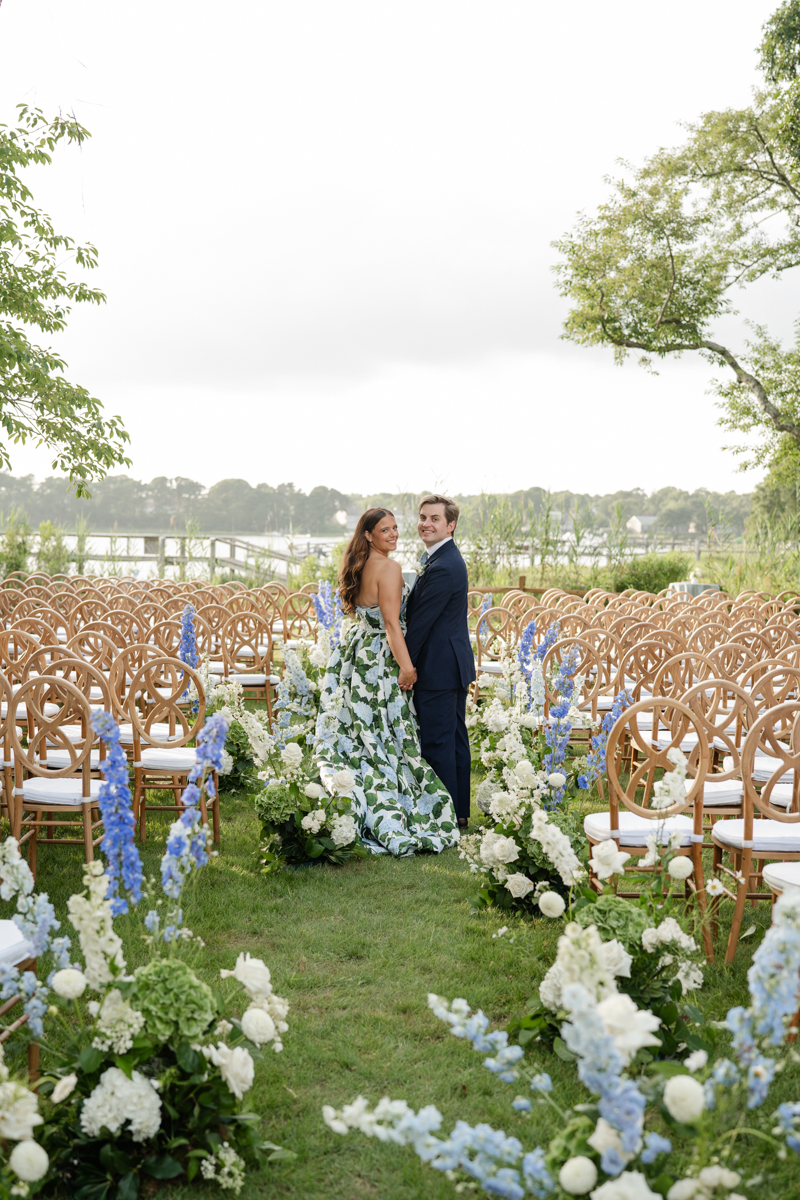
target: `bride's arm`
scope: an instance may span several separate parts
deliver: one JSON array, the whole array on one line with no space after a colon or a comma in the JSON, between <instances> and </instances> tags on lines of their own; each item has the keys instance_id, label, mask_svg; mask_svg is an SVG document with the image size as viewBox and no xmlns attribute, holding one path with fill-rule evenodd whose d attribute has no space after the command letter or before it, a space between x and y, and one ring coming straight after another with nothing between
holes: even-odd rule
<instances>
[{"instance_id":1,"label":"bride's arm","mask_svg":"<svg viewBox=\"0 0 800 1200\"><path fill-rule=\"evenodd\" d=\"M403 580L399 564L388 559L377 579L378 600L385 626L389 647L400 669L399 676L399 687L404 690L411 688L416 681L416 672L411 661L400 624Z\"/></svg>"}]
</instances>

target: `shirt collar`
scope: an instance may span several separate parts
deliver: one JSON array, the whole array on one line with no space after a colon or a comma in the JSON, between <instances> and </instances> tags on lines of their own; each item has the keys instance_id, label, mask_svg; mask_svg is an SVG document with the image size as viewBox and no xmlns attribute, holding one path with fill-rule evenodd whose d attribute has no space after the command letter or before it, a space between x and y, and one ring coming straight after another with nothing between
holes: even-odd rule
<instances>
[{"instance_id":1,"label":"shirt collar","mask_svg":"<svg viewBox=\"0 0 800 1200\"><path fill-rule=\"evenodd\" d=\"M428 563L435 556L444 545L453 540L452 536L447 536L447 537L435 545L433 549L428 551Z\"/></svg>"}]
</instances>

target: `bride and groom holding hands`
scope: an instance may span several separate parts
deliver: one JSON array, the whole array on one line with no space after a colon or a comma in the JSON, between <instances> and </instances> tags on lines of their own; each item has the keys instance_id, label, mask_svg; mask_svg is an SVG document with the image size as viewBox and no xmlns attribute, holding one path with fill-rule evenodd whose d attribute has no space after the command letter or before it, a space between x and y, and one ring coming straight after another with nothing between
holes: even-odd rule
<instances>
[{"instance_id":1,"label":"bride and groom holding hands","mask_svg":"<svg viewBox=\"0 0 800 1200\"><path fill-rule=\"evenodd\" d=\"M364 842L372 851L406 855L421 850L438 852L459 842L459 828L466 828L470 809L470 751L465 719L467 689L476 676L467 620L468 571L453 538L459 515L458 505L442 495L429 495L419 503L418 531L425 548L411 590L404 582L400 565L390 557L398 545L398 527L392 512L373 507L362 514L344 556L339 579L339 599L345 613L354 618L329 660L321 685L322 700L315 752L323 781L345 767L355 778L352 808Z\"/></svg>"}]
</instances>

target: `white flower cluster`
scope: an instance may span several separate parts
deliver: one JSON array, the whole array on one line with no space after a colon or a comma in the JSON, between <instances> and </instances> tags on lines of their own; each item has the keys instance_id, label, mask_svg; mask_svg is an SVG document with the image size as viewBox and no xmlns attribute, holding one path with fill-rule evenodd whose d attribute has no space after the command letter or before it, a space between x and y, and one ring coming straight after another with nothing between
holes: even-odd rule
<instances>
[{"instance_id":1,"label":"white flower cluster","mask_svg":"<svg viewBox=\"0 0 800 1200\"><path fill-rule=\"evenodd\" d=\"M323 625L318 625L317 634L317 641L310 644L307 654L310 665L320 670L324 670L327 666L330 657L331 647L329 631Z\"/></svg>"},{"instance_id":2,"label":"white flower cluster","mask_svg":"<svg viewBox=\"0 0 800 1200\"><path fill-rule=\"evenodd\" d=\"M662 779L654 784L651 807L656 810L662 810L677 805L685 807L686 803L686 791L685 782L687 774L688 761L686 757L678 748L674 747L668 751L666 757L674 765L674 769L664 775Z\"/></svg>"},{"instance_id":3,"label":"white flower cluster","mask_svg":"<svg viewBox=\"0 0 800 1200\"><path fill-rule=\"evenodd\" d=\"M107 1128L112 1133L117 1133L127 1122L132 1140L140 1142L153 1137L161 1126L161 1102L156 1091L156 1082L133 1070L130 1078L118 1067L109 1067L101 1076L98 1084L83 1104L80 1117L81 1128L89 1137L99 1137L102 1127Z\"/></svg>"},{"instance_id":4,"label":"white flower cluster","mask_svg":"<svg viewBox=\"0 0 800 1200\"><path fill-rule=\"evenodd\" d=\"M513 837L500 835L493 831L488 829L484 831L479 850L480 859L484 869L492 872L497 882L505 882L508 876L507 864L514 862L519 856L519 847Z\"/></svg>"},{"instance_id":5,"label":"white flower cluster","mask_svg":"<svg viewBox=\"0 0 800 1200\"><path fill-rule=\"evenodd\" d=\"M668 1200L712 1200L712 1197L727 1193L726 1200L746 1200L742 1196L729 1190L741 1182L741 1175L732 1169L719 1165L702 1168L696 1178L685 1178L674 1183L667 1194ZM719 1192L724 1189L724 1193Z\"/></svg>"},{"instance_id":6,"label":"white flower cluster","mask_svg":"<svg viewBox=\"0 0 800 1200\"><path fill-rule=\"evenodd\" d=\"M325 826L327 818L327 812L323 807L308 813L301 819L301 827L308 832L315 835Z\"/></svg>"},{"instance_id":7,"label":"white flower cluster","mask_svg":"<svg viewBox=\"0 0 800 1200\"><path fill-rule=\"evenodd\" d=\"M242 1188L245 1181L245 1162L228 1143L224 1142L216 1154L201 1160L200 1171L203 1178L209 1181L214 1180L222 1190L232 1190L237 1196Z\"/></svg>"},{"instance_id":8,"label":"white flower cluster","mask_svg":"<svg viewBox=\"0 0 800 1200\"><path fill-rule=\"evenodd\" d=\"M285 778L289 781L297 780L302 775L303 751L299 744L295 742L288 742L280 752L280 759Z\"/></svg>"},{"instance_id":9,"label":"white flower cluster","mask_svg":"<svg viewBox=\"0 0 800 1200\"><path fill-rule=\"evenodd\" d=\"M509 714L507 710L503 705L499 697L495 697L486 709L483 715L483 722L490 733L502 732L508 728L509 724Z\"/></svg>"},{"instance_id":10,"label":"white flower cluster","mask_svg":"<svg viewBox=\"0 0 800 1200\"><path fill-rule=\"evenodd\" d=\"M44 1123L43 1119L38 1113L38 1100L36 1094L17 1082L9 1080L9 1071L4 1061L2 1044L0 1044L0 1138L20 1142L32 1140L34 1128Z\"/></svg>"},{"instance_id":11,"label":"white flower cluster","mask_svg":"<svg viewBox=\"0 0 800 1200\"><path fill-rule=\"evenodd\" d=\"M276 1053L284 1048L280 1036L289 1029L285 1019L289 1006L286 1000L274 994L269 970L261 959L251 957L249 953L239 953L233 970L220 970L221 978L231 977L236 979L243 987L252 1002L242 1018L242 1030L249 1039L260 1045L272 1042ZM259 1014L248 1018L248 1014Z\"/></svg>"},{"instance_id":12,"label":"white flower cluster","mask_svg":"<svg viewBox=\"0 0 800 1200\"><path fill-rule=\"evenodd\" d=\"M617 842L610 838L600 842L592 847L592 852L590 862L592 872L598 880L604 880L615 874L624 873L624 865L632 856L628 853L620 850Z\"/></svg>"},{"instance_id":13,"label":"white flower cluster","mask_svg":"<svg viewBox=\"0 0 800 1200\"><path fill-rule=\"evenodd\" d=\"M90 1001L89 1008L90 1014L95 1017L95 1034L92 1044L95 1048L104 1051L112 1050L119 1055L125 1054L131 1047L135 1038L145 1025L145 1019L142 1013L133 1008L122 996L118 988L113 988L107 993L101 1005Z\"/></svg>"},{"instance_id":14,"label":"white flower cluster","mask_svg":"<svg viewBox=\"0 0 800 1200\"><path fill-rule=\"evenodd\" d=\"M703 982L703 970L699 963L693 960L692 956L698 953L699 949L694 939L683 931L675 918L668 917L656 927L647 929L642 933L642 946L649 953L653 953L660 949L668 951L659 958L659 967L676 966L675 977L681 982L684 993L701 987Z\"/></svg>"},{"instance_id":15,"label":"white flower cluster","mask_svg":"<svg viewBox=\"0 0 800 1200\"><path fill-rule=\"evenodd\" d=\"M0 898L5 901L9 901L18 894L28 895L33 891L34 879L27 862L20 854L17 840L12 837L7 837L0 844Z\"/></svg>"},{"instance_id":16,"label":"white flower cluster","mask_svg":"<svg viewBox=\"0 0 800 1200\"><path fill-rule=\"evenodd\" d=\"M570 921L559 940L556 959L540 984L539 995L544 1005L554 1011L564 1007L564 989L573 983L581 983L596 1003L617 992L616 977L630 977L632 957L616 939L603 943L595 925L584 927Z\"/></svg>"},{"instance_id":17,"label":"white flower cluster","mask_svg":"<svg viewBox=\"0 0 800 1200\"><path fill-rule=\"evenodd\" d=\"M88 864L83 879L89 894L73 894L67 902L68 913L72 924L77 931L85 963L85 975L88 986L100 991L115 978L115 973L123 973L126 967L121 940L114 931L111 904L105 897L110 879L105 875L102 862L96 860Z\"/></svg>"},{"instance_id":18,"label":"white flower cluster","mask_svg":"<svg viewBox=\"0 0 800 1200\"><path fill-rule=\"evenodd\" d=\"M331 828L331 838L337 846L345 846L350 844L356 840L357 834L357 828L354 818L349 814L343 814L336 817L333 822Z\"/></svg>"},{"instance_id":19,"label":"white flower cluster","mask_svg":"<svg viewBox=\"0 0 800 1200\"><path fill-rule=\"evenodd\" d=\"M549 821L547 814L544 810L540 809L533 813L531 832L531 838L539 842L561 877L564 884L568 886L579 881L584 876L584 871L567 835L553 823Z\"/></svg>"},{"instance_id":20,"label":"white flower cluster","mask_svg":"<svg viewBox=\"0 0 800 1200\"><path fill-rule=\"evenodd\" d=\"M229 1090L240 1101L246 1092L252 1087L254 1076L254 1063L249 1051L241 1047L230 1047L221 1042L216 1045L209 1045L196 1047L219 1071Z\"/></svg>"}]
</instances>

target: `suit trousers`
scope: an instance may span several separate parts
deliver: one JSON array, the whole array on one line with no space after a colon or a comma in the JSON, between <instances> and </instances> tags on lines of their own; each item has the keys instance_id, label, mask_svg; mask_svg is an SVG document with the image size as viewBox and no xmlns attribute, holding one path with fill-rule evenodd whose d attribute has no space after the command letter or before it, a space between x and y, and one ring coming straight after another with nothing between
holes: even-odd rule
<instances>
[{"instance_id":1,"label":"suit trousers","mask_svg":"<svg viewBox=\"0 0 800 1200\"><path fill-rule=\"evenodd\" d=\"M415 686L413 696L419 724L422 756L442 782L452 798L457 818L470 818L470 774L471 758L468 733L465 722L467 688L440 690L421 690Z\"/></svg>"}]
</instances>

